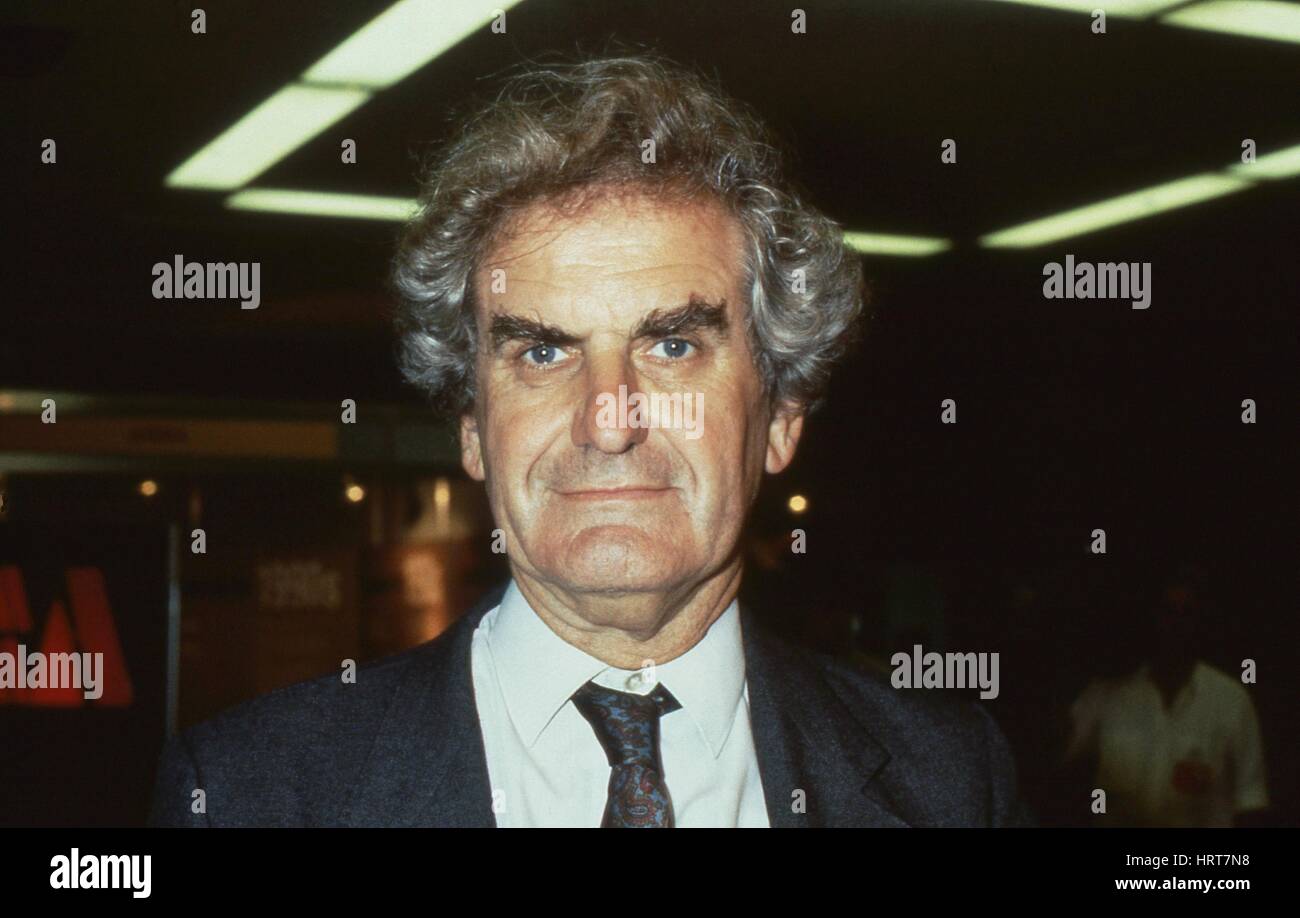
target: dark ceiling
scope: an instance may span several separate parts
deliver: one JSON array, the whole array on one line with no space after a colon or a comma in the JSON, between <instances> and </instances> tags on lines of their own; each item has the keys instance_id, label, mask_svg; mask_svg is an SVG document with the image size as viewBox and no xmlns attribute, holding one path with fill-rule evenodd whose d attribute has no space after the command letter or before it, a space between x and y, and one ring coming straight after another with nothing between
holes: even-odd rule
<instances>
[{"instance_id":1,"label":"dark ceiling","mask_svg":"<svg viewBox=\"0 0 1300 918\"><path fill-rule=\"evenodd\" d=\"M717 74L730 91L758 107L798 149L798 174L822 205L851 228L952 237L958 251L925 261L872 258L868 272L887 288L918 276L926 286L968 278L971 260L986 265L1023 257L962 250L982 233L1125 191L1234 162L1243 137L1255 138L1262 152L1300 142L1300 46L1214 35L1112 18L1106 36L1091 34L1086 16L976 0L869 0L807 4L809 33L792 36L785 4L527 0L510 12L505 37L480 31L274 166L255 185L412 196L415 153L444 135L447 112L502 68L545 52L599 49L608 38L647 45ZM6 118L6 174L14 179L18 220L6 296L11 333L38 333L0 382L266 396L307 394L346 368L363 391L398 396L393 375L369 362L386 357L380 281L395 229L391 224L233 212L222 208L223 193L166 189L164 175L387 6L385 0L207 2L208 34L189 33L191 2L106 2L7 3L3 11ZM1066 250L1099 246L1130 261L1155 248L1190 254L1238 253L1265 270L1283 244L1293 263L1298 182L1294 180L1100 234ZM197 260L260 260L265 304L255 313L209 304L157 302L149 297L149 266L178 252ZM59 141L58 167L41 166L36 153L45 136ZM341 136L358 140L359 162L342 166L336 150ZM941 139L958 139L959 164L939 164ZM1233 308L1271 314L1272 305L1235 298ZM1163 263L1155 269L1166 296L1177 282ZM1263 281L1221 278L1226 294ZM159 352L159 343L184 355L181 363Z\"/></svg>"}]
</instances>

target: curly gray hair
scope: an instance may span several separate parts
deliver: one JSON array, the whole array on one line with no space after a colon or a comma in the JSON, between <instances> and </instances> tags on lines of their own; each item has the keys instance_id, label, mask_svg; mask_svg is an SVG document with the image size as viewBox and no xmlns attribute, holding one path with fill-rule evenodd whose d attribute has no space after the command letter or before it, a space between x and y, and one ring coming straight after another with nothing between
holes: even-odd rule
<instances>
[{"instance_id":1,"label":"curly gray hair","mask_svg":"<svg viewBox=\"0 0 1300 918\"><path fill-rule=\"evenodd\" d=\"M749 108L727 96L709 80L656 55L637 53L529 69L507 80L496 99L464 120L456 135L422 168L418 212L402 231L389 280L398 301L399 363L405 378L452 415L474 407L476 332L473 277L511 215L534 203L581 199L608 189L629 189L654 195L718 201L740 221L746 240L743 287L751 292L746 328L767 398L812 410L821 400L832 368L858 335L865 294L860 259L845 246L841 227L805 202L784 175L783 158L772 135ZM654 140L655 164L641 162L644 141Z\"/></svg>"}]
</instances>

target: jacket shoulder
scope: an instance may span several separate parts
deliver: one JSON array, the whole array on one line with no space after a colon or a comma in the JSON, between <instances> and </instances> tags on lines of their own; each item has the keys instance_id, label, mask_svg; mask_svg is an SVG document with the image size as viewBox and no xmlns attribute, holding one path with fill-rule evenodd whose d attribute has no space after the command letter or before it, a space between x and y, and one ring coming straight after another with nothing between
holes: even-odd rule
<instances>
[{"instance_id":1,"label":"jacket shoulder","mask_svg":"<svg viewBox=\"0 0 1300 918\"><path fill-rule=\"evenodd\" d=\"M980 705L941 690L896 688L890 682L888 674L823 654L809 653L808 658L838 697L852 710L869 717L872 732L885 738L907 738L909 746L916 746L925 751L936 752L947 746L955 746L952 752L969 751L973 742L980 740L985 728Z\"/></svg>"},{"instance_id":2,"label":"jacket shoulder","mask_svg":"<svg viewBox=\"0 0 1300 918\"><path fill-rule=\"evenodd\" d=\"M917 825L1010 826L1033 825L1033 816L1020 795L1015 760L1005 736L985 706L973 700L935 689L901 689L893 686L887 674L811 651L806 658L865 731L888 752L889 758L881 776L901 806L906 808Z\"/></svg>"},{"instance_id":3,"label":"jacket shoulder","mask_svg":"<svg viewBox=\"0 0 1300 918\"><path fill-rule=\"evenodd\" d=\"M160 759L150 819L152 825L301 825L329 822L343 811L356 778L364 766L376 729L406 672L429 654L439 638L416 647L357 666L355 681L343 681L342 672L293 683L231 707L176 734L167 741ZM204 812L194 813L196 792L201 789Z\"/></svg>"}]
</instances>

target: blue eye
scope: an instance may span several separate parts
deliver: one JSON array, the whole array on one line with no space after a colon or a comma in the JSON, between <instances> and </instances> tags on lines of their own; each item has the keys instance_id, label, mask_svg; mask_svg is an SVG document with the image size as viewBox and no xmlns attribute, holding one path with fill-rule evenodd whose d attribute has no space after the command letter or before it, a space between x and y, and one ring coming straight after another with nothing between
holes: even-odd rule
<instances>
[{"instance_id":1,"label":"blue eye","mask_svg":"<svg viewBox=\"0 0 1300 918\"><path fill-rule=\"evenodd\" d=\"M669 338L657 343L651 351L652 355L675 359L679 359L688 355L694 346L689 342L680 338ZM664 348L663 353L654 353L661 348Z\"/></svg>"},{"instance_id":2,"label":"blue eye","mask_svg":"<svg viewBox=\"0 0 1300 918\"><path fill-rule=\"evenodd\" d=\"M563 350L554 345L542 343L534 346L525 351L524 355L529 363L536 365L548 365L561 358L564 354Z\"/></svg>"}]
</instances>

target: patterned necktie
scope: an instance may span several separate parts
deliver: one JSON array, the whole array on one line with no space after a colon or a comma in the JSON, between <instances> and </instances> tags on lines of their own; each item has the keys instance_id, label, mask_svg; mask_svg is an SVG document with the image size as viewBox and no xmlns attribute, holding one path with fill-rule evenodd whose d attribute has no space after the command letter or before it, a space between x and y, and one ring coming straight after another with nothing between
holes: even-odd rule
<instances>
[{"instance_id":1,"label":"patterned necktie","mask_svg":"<svg viewBox=\"0 0 1300 918\"><path fill-rule=\"evenodd\" d=\"M663 715L680 708L680 704L663 685L657 685L647 696L625 693L588 682L572 696L573 703L591 725L606 754L611 770L608 786L608 796L601 827L673 827L673 814L662 772L659 743L659 719Z\"/></svg>"}]
</instances>

